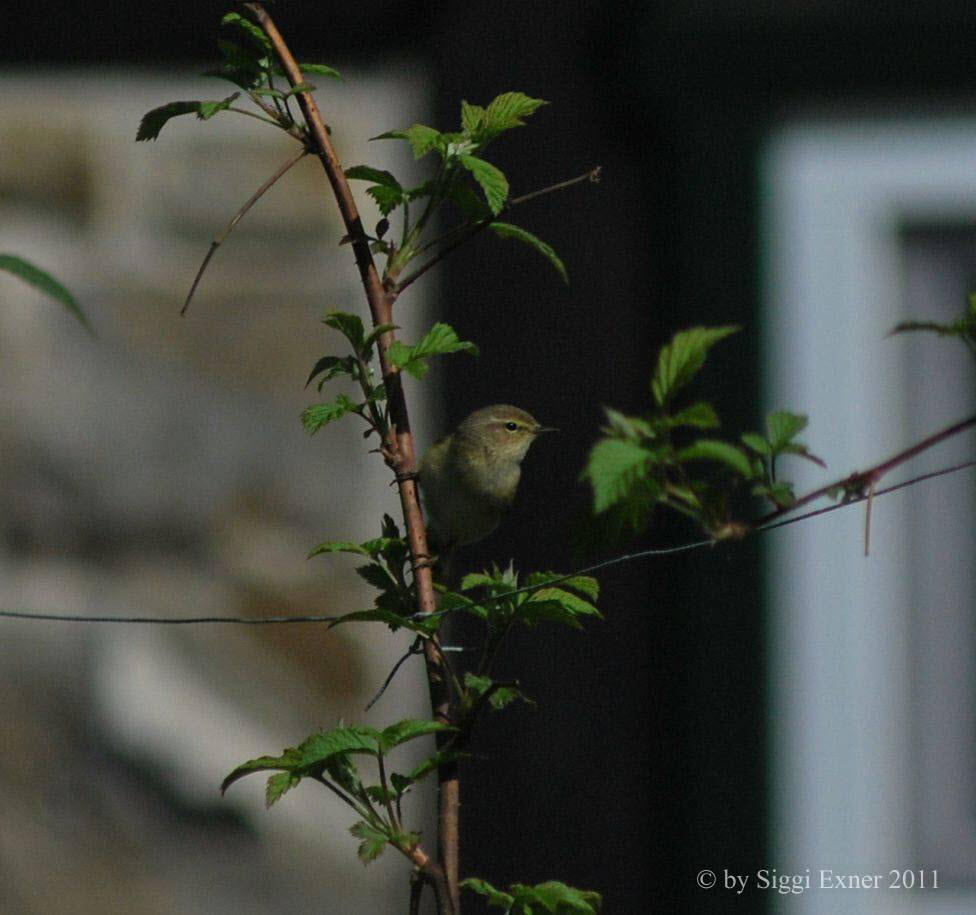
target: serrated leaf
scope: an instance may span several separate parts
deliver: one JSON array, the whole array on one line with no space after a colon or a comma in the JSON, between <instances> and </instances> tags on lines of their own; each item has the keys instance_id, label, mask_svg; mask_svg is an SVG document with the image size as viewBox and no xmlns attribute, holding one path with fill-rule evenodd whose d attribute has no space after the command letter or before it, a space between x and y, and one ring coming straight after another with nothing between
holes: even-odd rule
<instances>
[{"instance_id":1,"label":"serrated leaf","mask_svg":"<svg viewBox=\"0 0 976 915\"><path fill-rule=\"evenodd\" d=\"M374 185L367 188L366 192L375 202L382 216L388 216L398 206L402 204L404 199L403 193L401 189L382 185Z\"/></svg>"},{"instance_id":2,"label":"serrated leaf","mask_svg":"<svg viewBox=\"0 0 976 915\"><path fill-rule=\"evenodd\" d=\"M0 269L13 275L64 305L86 328L91 329L88 319L70 292L57 280L50 274L31 263L17 256L9 254L0 254Z\"/></svg>"},{"instance_id":3,"label":"serrated leaf","mask_svg":"<svg viewBox=\"0 0 976 915\"><path fill-rule=\"evenodd\" d=\"M514 896L512 912L522 915L531 915L535 913L548 912L557 915L598 915L602 906L602 896L594 891L578 890L559 881L548 881L531 887L523 884L513 884L510 888Z\"/></svg>"},{"instance_id":4,"label":"serrated leaf","mask_svg":"<svg viewBox=\"0 0 976 915\"><path fill-rule=\"evenodd\" d=\"M585 616L590 615L602 618L602 615L594 605L580 597L563 589L554 587L552 588L544 588L530 595L525 604L537 601L556 601L575 616Z\"/></svg>"},{"instance_id":5,"label":"serrated leaf","mask_svg":"<svg viewBox=\"0 0 976 915\"><path fill-rule=\"evenodd\" d=\"M635 483L646 476L651 456L646 449L633 442L616 439L602 439L591 449L582 478L590 481L594 496L594 513L599 514L624 499Z\"/></svg>"},{"instance_id":6,"label":"serrated leaf","mask_svg":"<svg viewBox=\"0 0 976 915\"><path fill-rule=\"evenodd\" d=\"M277 773L269 777L266 787L265 797L266 807L269 808L275 803L289 790L297 785L301 780L301 776L288 771Z\"/></svg>"},{"instance_id":7,"label":"serrated leaf","mask_svg":"<svg viewBox=\"0 0 976 915\"><path fill-rule=\"evenodd\" d=\"M538 572L530 574L526 581L527 586L545 585L550 582L556 583L560 587L574 590L594 600L599 597L599 585L598 580L590 576L578 575L564 579L559 573L551 572Z\"/></svg>"},{"instance_id":8,"label":"serrated leaf","mask_svg":"<svg viewBox=\"0 0 976 915\"><path fill-rule=\"evenodd\" d=\"M223 58L223 65L226 69L254 74L255 82L262 81L266 67L267 57L263 49L259 49L252 42L243 47L232 41L218 37L217 44Z\"/></svg>"},{"instance_id":9,"label":"serrated leaf","mask_svg":"<svg viewBox=\"0 0 976 915\"><path fill-rule=\"evenodd\" d=\"M302 769L320 765L333 757L353 753L360 753L376 756L378 752L379 733L376 729L363 725L340 726L332 729L315 733L306 738L296 749L300 756Z\"/></svg>"},{"instance_id":10,"label":"serrated leaf","mask_svg":"<svg viewBox=\"0 0 976 915\"><path fill-rule=\"evenodd\" d=\"M737 447L729 443L719 440L701 439L689 446L678 451L676 457L678 461L683 462L694 460L705 460L721 462L729 467L745 479L751 479L753 475L752 466L747 456Z\"/></svg>"},{"instance_id":11,"label":"serrated leaf","mask_svg":"<svg viewBox=\"0 0 976 915\"><path fill-rule=\"evenodd\" d=\"M319 374L323 375L322 382L329 380L340 375L346 375L356 378L355 373L358 367L354 357L324 356L317 361L310 373L306 382L306 388Z\"/></svg>"},{"instance_id":12,"label":"serrated leaf","mask_svg":"<svg viewBox=\"0 0 976 915\"><path fill-rule=\"evenodd\" d=\"M568 274L564 264L552 247L528 231L512 224L497 221L491 223L489 227L501 238L518 240L527 245L547 259L565 283L569 284Z\"/></svg>"},{"instance_id":13,"label":"serrated leaf","mask_svg":"<svg viewBox=\"0 0 976 915\"><path fill-rule=\"evenodd\" d=\"M460 340L453 328L442 322L438 322L428 331L420 341L411 347L395 340L386 353L392 365L422 380L429 368L426 359L431 356L459 352L466 352L473 355L478 355L478 349L473 343Z\"/></svg>"},{"instance_id":14,"label":"serrated leaf","mask_svg":"<svg viewBox=\"0 0 976 915\"><path fill-rule=\"evenodd\" d=\"M163 126L172 118L186 114L197 112L201 103L197 101L175 101L151 110L142 117L136 136L136 141L156 140Z\"/></svg>"},{"instance_id":15,"label":"serrated leaf","mask_svg":"<svg viewBox=\"0 0 976 915\"><path fill-rule=\"evenodd\" d=\"M466 183L460 183L454 182L449 192L449 198L472 223L479 223L493 216L492 212L483 198L477 195L473 189Z\"/></svg>"},{"instance_id":16,"label":"serrated leaf","mask_svg":"<svg viewBox=\"0 0 976 915\"><path fill-rule=\"evenodd\" d=\"M405 139L411 147L415 159L419 159L435 148L442 136L440 132L428 126L420 124L415 124L408 128L390 131L372 138L372 140L387 139Z\"/></svg>"},{"instance_id":17,"label":"serrated leaf","mask_svg":"<svg viewBox=\"0 0 976 915\"><path fill-rule=\"evenodd\" d=\"M331 311L323 319L323 323L343 334L349 342L355 352L360 353L363 347L365 332L363 323L359 315L338 311Z\"/></svg>"},{"instance_id":18,"label":"serrated leaf","mask_svg":"<svg viewBox=\"0 0 976 915\"><path fill-rule=\"evenodd\" d=\"M380 749L385 753L404 743L417 738L446 731L453 731L457 729L442 722L432 720L412 719L404 719L384 729L380 736Z\"/></svg>"},{"instance_id":19,"label":"serrated leaf","mask_svg":"<svg viewBox=\"0 0 976 915\"><path fill-rule=\"evenodd\" d=\"M298 67L301 72L325 76L341 81L344 79L339 72L330 66L318 63L299 63Z\"/></svg>"},{"instance_id":20,"label":"serrated leaf","mask_svg":"<svg viewBox=\"0 0 976 915\"><path fill-rule=\"evenodd\" d=\"M685 426L706 429L719 427L720 421L713 407L708 402L697 402L667 417L666 424L671 427L681 427Z\"/></svg>"},{"instance_id":21,"label":"serrated leaf","mask_svg":"<svg viewBox=\"0 0 976 915\"><path fill-rule=\"evenodd\" d=\"M264 50L266 54L270 55L274 52L271 43L262 29L258 26L236 12L229 12L222 19L220 25L223 26L228 25L236 27L245 34Z\"/></svg>"},{"instance_id":22,"label":"serrated leaf","mask_svg":"<svg viewBox=\"0 0 976 915\"><path fill-rule=\"evenodd\" d=\"M391 609L376 607L367 610L351 612L343 615L332 621L329 625L330 629L339 625L352 622L381 622L386 624L394 631L403 628L420 633L427 632L429 628L427 624L428 618L422 618L412 619Z\"/></svg>"},{"instance_id":23,"label":"serrated leaf","mask_svg":"<svg viewBox=\"0 0 976 915\"><path fill-rule=\"evenodd\" d=\"M504 174L493 164L485 160L469 154L460 154L458 160L462 166L469 171L482 190L491 211L494 215L498 215L504 207L509 193L509 184Z\"/></svg>"},{"instance_id":24,"label":"serrated leaf","mask_svg":"<svg viewBox=\"0 0 976 915\"><path fill-rule=\"evenodd\" d=\"M324 426L341 418L350 412L354 411L357 407L346 395L340 394L335 402L311 405L304 410L301 415L302 424L308 434L313 435Z\"/></svg>"},{"instance_id":25,"label":"serrated leaf","mask_svg":"<svg viewBox=\"0 0 976 915\"><path fill-rule=\"evenodd\" d=\"M198 106L197 118L201 120L208 120L222 110L227 110L240 95L238 92L218 101L201 101Z\"/></svg>"},{"instance_id":26,"label":"serrated leaf","mask_svg":"<svg viewBox=\"0 0 976 915\"><path fill-rule=\"evenodd\" d=\"M795 503L796 499L791 483L785 482L778 482L771 484L758 484L751 489L753 494L767 497L779 508L789 508Z\"/></svg>"},{"instance_id":27,"label":"serrated leaf","mask_svg":"<svg viewBox=\"0 0 976 915\"><path fill-rule=\"evenodd\" d=\"M307 558L311 558L318 555L326 553L350 553L362 555L368 555L368 551L363 546L351 542L341 541L326 541L319 544L308 554Z\"/></svg>"},{"instance_id":28,"label":"serrated leaf","mask_svg":"<svg viewBox=\"0 0 976 915\"><path fill-rule=\"evenodd\" d=\"M532 114L540 107L549 103L544 100L532 98L522 92L510 91L499 95L489 103L485 112L484 122L487 129L498 132L520 126L524 126L524 118Z\"/></svg>"},{"instance_id":29,"label":"serrated leaf","mask_svg":"<svg viewBox=\"0 0 976 915\"><path fill-rule=\"evenodd\" d=\"M370 181L376 184L398 189L403 190L397 179L389 171L377 169L373 167L364 165L356 165L345 170L346 177L350 179Z\"/></svg>"},{"instance_id":30,"label":"serrated leaf","mask_svg":"<svg viewBox=\"0 0 976 915\"><path fill-rule=\"evenodd\" d=\"M362 840L357 850L358 855L365 865L381 856L388 842L388 836L378 829L364 821L359 821L350 828L350 833L355 837Z\"/></svg>"},{"instance_id":31,"label":"serrated leaf","mask_svg":"<svg viewBox=\"0 0 976 915\"><path fill-rule=\"evenodd\" d=\"M414 779L396 772L392 772L389 777L389 781L395 793L396 797L402 796L414 783Z\"/></svg>"},{"instance_id":32,"label":"serrated leaf","mask_svg":"<svg viewBox=\"0 0 976 915\"><path fill-rule=\"evenodd\" d=\"M791 443L795 436L805 429L808 424L807 416L784 411L770 412L766 419L768 439L774 453L780 451L787 445Z\"/></svg>"},{"instance_id":33,"label":"serrated leaf","mask_svg":"<svg viewBox=\"0 0 976 915\"><path fill-rule=\"evenodd\" d=\"M514 902L514 897L508 893L498 890L485 880L478 878L467 878L460 881L460 886L486 897L488 906L505 909L506 913Z\"/></svg>"},{"instance_id":34,"label":"serrated leaf","mask_svg":"<svg viewBox=\"0 0 976 915\"><path fill-rule=\"evenodd\" d=\"M696 327L676 333L670 342L660 350L651 386L655 400L659 407L665 408L678 390L688 384L702 367L711 346L740 329L737 325L720 327Z\"/></svg>"},{"instance_id":35,"label":"serrated leaf","mask_svg":"<svg viewBox=\"0 0 976 915\"><path fill-rule=\"evenodd\" d=\"M461 120L462 128L468 132L475 132L483 126L486 112L482 106L474 105L462 99L461 106Z\"/></svg>"},{"instance_id":36,"label":"serrated leaf","mask_svg":"<svg viewBox=\"0 0 976 915\"><path fill-rule=\"evenodd\" d=\"M397 584L390 574L389 571L377 563L370 563L356 568L356 573L368 583L374 587L381 591L393 591L397 589Z\"/></svg>"}]
</instances>

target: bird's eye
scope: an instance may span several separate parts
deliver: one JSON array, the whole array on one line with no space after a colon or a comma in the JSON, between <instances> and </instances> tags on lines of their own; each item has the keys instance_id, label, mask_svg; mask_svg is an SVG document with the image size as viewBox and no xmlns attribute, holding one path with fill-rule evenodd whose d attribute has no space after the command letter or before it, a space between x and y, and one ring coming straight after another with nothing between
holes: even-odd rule
<instances>
[{"instance_id":1,"label":"bird's eye","mask_svg":"<svg viewBox=\"0 0 976 915\"><path fill-rule=\"evenodd\" d=\"M511 432L517 431L518 427L517 423L513 421L505 422L505 429Z\"/></svg>"}]
</instances>

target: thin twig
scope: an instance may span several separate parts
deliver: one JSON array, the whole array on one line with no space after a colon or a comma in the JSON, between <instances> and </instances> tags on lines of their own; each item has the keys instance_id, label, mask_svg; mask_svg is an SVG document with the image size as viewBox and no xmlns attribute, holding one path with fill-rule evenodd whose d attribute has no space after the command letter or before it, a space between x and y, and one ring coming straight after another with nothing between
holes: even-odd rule
<instances>
[{"instance_id":1,"label":"thin twig","mask_svg":"<svg viewBox=\"0 0 976 915\"><path fill-rule=\"evenodd\" d=\"M422 637L418 636L404 655L396 662L380 688L370 701L365 707L364 711L369 711L382 696L390 684L401 667L411 656L422 653Z\"/></svg>"},{"instance_id":2,"label":"thin twig","mask_svg":"<svg viewBox=\"0 0 976 915\"><path fill-rule=\"evenodd\" d=\"M210 247L203 260L194 279L180 314L185 314L204 272L217 249L231 233L238 223L254 204L288 171L310 151L306 148L302 148L275 171L242 206L228 224L222 234L212 241Z\"/></svg>"},{"instance_id":3,"label":"thin twig","mask_svg":"<svg viewBox=\"0 0 976 915\"><path fill-rule=\"evenodd\" d=\"M544 195L562 190L587 180L593 183L599 183L602 167L598 166L573 178L525 194L507 201L498 215L477 222L454 227L439 238L433 240L424 246L424 250L447 241L455 235L455 240L445 246L426 262L396 284L396 293L401 293L434 266L463 244L492 224L500 215L513 207Z\"/></svg>"}]
</instances>

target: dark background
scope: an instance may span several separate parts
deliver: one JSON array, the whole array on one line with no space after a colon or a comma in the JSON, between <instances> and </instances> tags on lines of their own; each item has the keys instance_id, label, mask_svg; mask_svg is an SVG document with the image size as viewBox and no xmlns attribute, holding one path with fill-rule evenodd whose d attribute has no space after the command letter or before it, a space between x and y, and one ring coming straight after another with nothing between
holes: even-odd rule
<instances>
[{"instance_id":1,"label":"dark background","mask_svg":"<svg viewBox=\"0 0 976 915\"><path fill-rule=\"evenodd\" d=\"M486 402L514 402L564 431L531 454L516 517L470 559L514 556L521 567L567 569L576 559L566 536L586 508L586 492L576 480L606 404L631 412L646 406L652 354L677 329L691 324L740 323L745 332L718 348L706 369L707 395L731 429L758 424L758 248L756 159L763 137L781 118L799 110L838 108L853 114L912 104L958 104L972 97L976 78L976 10L962 1L917 5L715 0L703 3L469 3L276 4L271 10L291 44L305 56L340 64L410 54L428 62L438 91L438 127L456 123L460 98L483 104L499 92L515 88L551 101L526 129L493 150L516 195L603 165L604 181L531 203L512 217L551 243L567 262L573 284L565 290L529 251L485 238L443 267L445 318L483 350L480 360L453 359L447 368L449 424ZM466 777L463 800L463 869L499 884L555 878L604 892L608 912L759 910L766 899L700 891L693 879L701 867L744 872L770 865L767 831L767 772L762 609L756 545L745 544L666 560L643 560L602 574L606 620L587 635L550 629L540 638L515 638L503 662L539 703L539 710L521 708L483 726ZM209 60L223 4L31 4L5 20L2 64L159 65ZM661 546L695 537L682 523L661 522L644 540Z\"/></svg>"}]
</instances>

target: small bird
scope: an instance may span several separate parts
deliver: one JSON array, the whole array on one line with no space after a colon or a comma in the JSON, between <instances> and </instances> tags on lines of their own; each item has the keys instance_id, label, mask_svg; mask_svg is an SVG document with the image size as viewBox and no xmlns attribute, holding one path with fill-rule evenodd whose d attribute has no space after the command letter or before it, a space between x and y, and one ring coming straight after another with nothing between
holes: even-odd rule
<instances>
[{"instance_id":1,"label":"small bird","mask_svg":"<svg viewBox=\"0 0 976 915\"><path fill-rule=\"evenodd\" d=\"M557 430L542 426L527 412L512 405L498 404L476 410L464 419L454 432L441 439L427 450L420 463L418 477L427 513L432 548L440 554L482 540L497 528L505 512L513 502L521 474L521 463L531 445L538 435Z\"/></svg>"}]
</instances>

